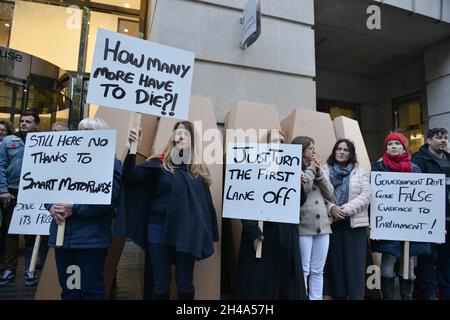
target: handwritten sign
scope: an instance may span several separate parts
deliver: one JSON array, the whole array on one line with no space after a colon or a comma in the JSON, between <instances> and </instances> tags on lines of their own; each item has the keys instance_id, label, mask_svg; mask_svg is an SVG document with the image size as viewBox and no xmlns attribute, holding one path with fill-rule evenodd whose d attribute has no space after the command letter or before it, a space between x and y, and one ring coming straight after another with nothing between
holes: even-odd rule
<instances>
[{"instance_id":1,"label":"handwritten sign","mask_svg":"<svg viewBox=\"0 0 450 320\"><path fill-rule=\"evenodd\" d=\"M159 116L171 117L184 120L188 119L188 114L195 54L191 52L158 44L102 29L98 29L92 69L89 82L87 102L120 109Z\"/></svg>"},{"instance_id":2,"label":"handwritten sign","mask_svg":"<svg viewBox=\"0 0 450 320\"><path fill-rule=\"evenodd\" d=\"M301 145L269 144L260 144L228 143L225 180L223 217L231 218L292 223L299 223L300 205L301 149Z\"/></svg>"},{"instance_id":3,"label":"handwritten sign","mask_svg":"<svg viewBox=\"0 0 450 320\"><path fill-rule=\"evenodd\" d=\"M446 202L445 187L445 175L438 174L399 173L387 172L371 172L371 185L373 193L371 204L370 224L371 228L371 239L377 239L428 242L441 243L445 242L445 206Z\"/></svg>"},{"instance_id":4,"label":"handwritten sign","mask_svg":"<svg viewBox=\"0 0 450 320\"><path fill-rule=\"evenodd\" d=\"M11 234L42 235L49 235L49 231L50 225L53 219L49 211L47 211L43 204L33 204L17 203L14 210L9 229L8 233Z\"/></svg>"},{"instance_id":5,"label":"handwritten sign","mask_svg":"<svg viewBox=\"0 0 450 320\"><path fill-rule=\"evenodd\" d=\"M28 133L26 141L19 187L18 201L24 203L53 203L90 204L110 204L111 200L116 132L115 130L101 130L97 131L83 130L85 131Z\"/></svg>"}]
</instances>

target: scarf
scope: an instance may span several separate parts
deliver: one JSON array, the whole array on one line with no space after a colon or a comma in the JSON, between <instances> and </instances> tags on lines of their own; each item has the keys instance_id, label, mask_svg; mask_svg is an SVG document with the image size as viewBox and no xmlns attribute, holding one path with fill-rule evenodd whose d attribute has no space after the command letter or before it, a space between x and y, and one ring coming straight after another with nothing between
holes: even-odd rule
<instances>
[{"instance_id":1,"label":"scarf","mask_svg":"<svg viewBox=\"0 0 450 320\"><path fill-rule=\"evenodd\" d=\"M398 155L391 155L387 153L385 153L383 157L383 164L389 169L393 172L413 172L412 169L411 156L409 153L405 153Z\"/></svg>"},{"instance_id":2,"label":"scarf","mask_svg":"<svg viewBox=\"0 0 450 320\"><path fill-rule=\"evenodd\" d=\"M348 202L350 174L354 167L354 164L348 164L344 167L340 167L336 162L331 166L329 175L330 177L330 181L334 188L334 197L337 205L340 206Z\"/></svg>"}]
</instances>

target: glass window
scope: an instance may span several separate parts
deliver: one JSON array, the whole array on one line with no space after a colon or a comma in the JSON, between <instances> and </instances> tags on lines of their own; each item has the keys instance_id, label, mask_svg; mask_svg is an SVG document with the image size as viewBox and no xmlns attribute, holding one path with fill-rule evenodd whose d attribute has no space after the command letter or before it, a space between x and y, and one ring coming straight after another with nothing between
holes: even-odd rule
<instances>
[{"instance_id":1,"label":"glass window","mask_svg":"<svg viewBox=\"0 0 450 320\"><path fill-rule=\"evenodd\" d=\"M20 113L24 102L23 100L24 96L24 91L25 87L21 85L16 84L0 80L0 120L5 120L10 121L12 120L11 115L15 113Z\"/></svg>"},{"instance_id":2,"label":"glass window","mask_svg":"<svg viewBox=\"0 0 450 320\"><path fill-rule=\"evenodd\" d=\"M0 2L0 46L7 47L8 47L12 22L12 15L13 5L12 3Z\"/></svg>"},{"instance_id":3,"label":"glass window","mask_svg":"<svg viewBox=\"0 0 450 320\"><path fill-rule=\"evenodd\" d=\"M122 8L139 10L141 1L139 0L95 0L90 2L94 3L105 4Z\"/></svg>"},{"instance_id":4,"label":"glass window","mask_svg":"<svg viewBox=\"0 0 450 320\"><path fill-rule=\"evenodd\" d=\"M359 121L359 108L360 108L359 104L349 103L323 99L317 99L317 111L322 112L329 113L332 120L334 120L336 117L343 116Z\"/></svg>"},{"instance_id":5,"label":"glass window","mask_svg":"<svg viewBox=\"0 0 450 320\"><path fill-rule=\"evenodd\" d=\"M423 128L421 108L420 98L417 94L416 96L400 99L394 101L394 112L395 132L400 132L407 137L409 144L409 152L416 152L425 141L425 138L423 134Z\"/></svg>"},{"instance_id":6,"label":"glass window","mask_svg":"<svg viewBox=\"0 0 450 320\"><path fill-rule=\"evenodd\" d=\"M82 10L74 6L66 7L39 3L20 1L15 1L14 8L9 47L33 55L50 62L67 71L76 71L77 65L80 42L82 15Z\"/></svg>"},{"instance_id":7,"label":"glass window","mask_svg":"<svg viewBox=\"0 0 450 320\"><path fill-rule=\"evenodd\" d=\"M28 99L28 109L36 111L40 115L41 121L39 127L40 131L48 131L51 129L51 125L55 122L59 122L68 123L69 109L71 101L64 95L59 92L52 91L45 88L34 85L30 85Z\"/></svg>"}]
</instances>

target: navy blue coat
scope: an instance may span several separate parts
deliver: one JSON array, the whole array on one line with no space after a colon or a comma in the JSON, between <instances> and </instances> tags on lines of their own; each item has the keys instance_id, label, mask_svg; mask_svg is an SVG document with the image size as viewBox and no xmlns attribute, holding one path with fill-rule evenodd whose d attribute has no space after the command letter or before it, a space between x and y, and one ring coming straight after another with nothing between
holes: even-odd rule
<instances>
[{"instance_id":1,"label":"navy blue coat","mask_svg":"<svg viewBox=\"0 0 450 320\"><path fill-rule=\"evenodd\" d=\"M112 241L112 221L114 213L119 201L120 194L122 167L121 162L116 158L114 164L114 168L111 205L89 205L73 204L73 214L66 220L63 245L56 248L69 249L97 249L110 248ZM56 247L57 225L53 220L50 227L50 234L48 243L50 247ZM45 204L46 208L50 210L51 204Z\"/></svg>"},{"instance_id":2,"label":"navy blue coat","mask_svg":"<svg viewBox=\"0 0 450 320\"><path fill-rule=\"evenodd\" d=\"M388 254L397 257L401 257L403 249L403 241L385 240L371 240L371 250L374 252L378 252ZM429 243L419 242L410 242L409 251L410 257L417 255L427 255L431 254L431 247ZM372 171L376 171L391 172L391 170L384 165L383 161L379 161L372 165ZM421 173L420 168L416 164L412 163L412 169L414 173Z\"/></svg>"},{"instance_id":3,"label":"navy blue coat","mask_svg":"<svg viewBox=\"0 0 450 320\"><path fill-rule=\"evenodd\" d=\"M177 251L192 254L198 261L207 258L214 253L214 242L218 241L218 228L216 214L209 188L202 178L193 176L184 168L180 167L174 170L171 193L164 226L162 243L167 246L172 247ZM155 158L135 167L135 155L128 154L125 160L123 174L125 199L124 208L119 212L125 215L126 228L128 237L145 250L147 243L147 219L150 201L158 201L158 199L153 199L152 196L156 187L151 180L152 175L148 174L153 170L164 170L161 161Z\"/></svg>"}]
</instances>

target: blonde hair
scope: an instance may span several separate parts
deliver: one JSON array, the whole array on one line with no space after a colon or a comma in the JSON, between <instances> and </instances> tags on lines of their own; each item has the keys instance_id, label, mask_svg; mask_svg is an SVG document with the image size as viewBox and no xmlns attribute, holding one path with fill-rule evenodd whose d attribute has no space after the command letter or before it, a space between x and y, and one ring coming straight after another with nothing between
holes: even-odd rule
<instances>
[{"instance_id":1,"label":"blonde hair","mask_svg":"<svg viewBox=\"0 0 450 320\"><path fill-rule=\"evenodd\" d=\"M60 122L57 122L53 123L53 124L51 128L52 131L66 131L68 130L68 126L64 123ZM58 126L61 127L61 130L56 130L56 129Z\"/></svg>"},{"instance_id":2,"label":"blonde hair","mask_svg":"<svg viewBox=\"0 0 450 320\"><path fill-rule=\"evenodd\" d=\"M172 152L176 144L174 137L175 132L179 125L183 125L190 134L190 147L189 160L187 165L189 173L196 177L200 176L209 187L212 183L211 175L208 168L204 162L200 152L201 140L199 139L195 129L193 123L189 121L179 121L174 125L171 137L165 147L163 153L164 157L162 161L164 169L174 174L174 170L176 167L172 160ZM159 157L159 154L154 154L151 158Z\"/></svg>"},{"instance_id":3,"label":"blonde hair","mask_svg":"<svg viewBox=\"0 0 450 320\"><path fill-rule=\"evenodd\" d=\"M95 118L86 118L80 121L78 127L79 130L105 130L109 129L109 127L105 120L101 119L103 118L93 117Z\"/></svg>"}]
</instances>

